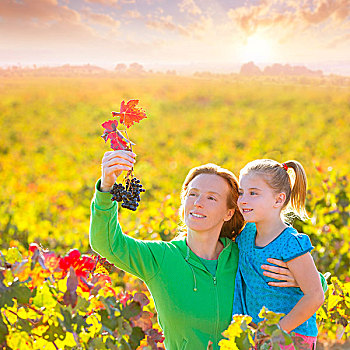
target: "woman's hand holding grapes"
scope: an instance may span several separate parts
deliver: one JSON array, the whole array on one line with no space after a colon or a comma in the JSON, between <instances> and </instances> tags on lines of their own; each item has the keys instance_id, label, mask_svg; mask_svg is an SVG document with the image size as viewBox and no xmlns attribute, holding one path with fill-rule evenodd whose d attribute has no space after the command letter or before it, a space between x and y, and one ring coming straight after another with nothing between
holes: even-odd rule
<instances>
[{"instance_id":1,"label":"woman's hand holding grapes","mask_svg":"<svg viewBox=\"0 0 350 350\"><path fill-rule=\"evenodd\" d=\"M120 150L115 151L109 151L104 154L101 165L102 171L101 183L100 190L104 192L109 192L112 188L116 180L123 171L131 171L134 165L136 154L130 151Z\"/></svg>"}]
</instances>

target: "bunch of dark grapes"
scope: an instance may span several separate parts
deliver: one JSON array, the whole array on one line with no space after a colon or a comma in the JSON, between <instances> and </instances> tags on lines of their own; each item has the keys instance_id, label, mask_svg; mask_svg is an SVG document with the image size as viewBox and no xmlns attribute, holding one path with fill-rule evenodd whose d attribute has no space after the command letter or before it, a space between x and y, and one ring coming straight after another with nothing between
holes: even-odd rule
<instances>
[{"instance_id":1,"label":"bunch of dark grapes","mask_svg":"<svg viewBox=\"0 0 350 350\"><path fill-rule=\"evenodd\" d=\"M145 190L140 182L141 181L134 176L131 180L128 177L125 184L125 187L122 183L117 184L116 182L110 192L113 196L112 197L112 201L122 202L121 207L134 211L136 211L137 208L141 199L139 194L146 191Z\"/></svg>"}]
</instances>

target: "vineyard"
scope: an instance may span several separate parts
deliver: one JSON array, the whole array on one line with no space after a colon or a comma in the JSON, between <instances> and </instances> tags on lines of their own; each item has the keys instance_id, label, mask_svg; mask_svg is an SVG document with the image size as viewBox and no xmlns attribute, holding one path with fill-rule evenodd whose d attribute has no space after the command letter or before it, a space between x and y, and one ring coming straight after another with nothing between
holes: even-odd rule
<instances>
[{"instance_id":1,"label":"vineyard","mask_svg":"<svg viewBox=\"0 0 350 350\"><path fill-rule=\"evenodd\" d=\"M247 162L257 158L272 158L281 162L291 159L299 160L305 168L309 183L307 207L310 220L305 222L295 221L294 225L299 231L308 233L315 248L312 253L320 273L331 273L325 304L318 312L320 345L325 349L329 346L346 342L350 334L350 177L350 156L349 150L350 130L350 92L348 84L332 79L291 80L280 78L245 78L233 76L203 77L179 77L153 74L142 77L6 77L0 81L0 172L3 184L0 196L0 345L10 349L108 349L162 349L162 339L152 299L141 281L106 264L99 263L88 245L90 206L95 184L100 175L100 164L103 154L110 149L102 139L102 123L111 118L110 111L119 109L120 101L138 98L148 117L132 128L129 135L135 146L137 157L134 173L141 180L146 191L136 212L120 209L120 219L124 232L136 238L170 240L177 232L181 185L189 169L208 162L216 163L237 173ZM244 327L225 335L228 339L249 337L249 329ZM246 320L236 320L245 324Z\"/></svg>"}]
</instances>

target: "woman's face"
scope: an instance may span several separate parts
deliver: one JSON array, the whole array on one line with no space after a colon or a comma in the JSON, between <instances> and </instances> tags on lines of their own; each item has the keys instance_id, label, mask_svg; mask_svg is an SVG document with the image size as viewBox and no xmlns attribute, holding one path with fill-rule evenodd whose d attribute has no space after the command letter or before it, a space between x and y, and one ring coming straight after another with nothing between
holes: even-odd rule
<instances>
[{"instance_id":1,"label":"woman's face","mask_svg":"<svg viewBox=\"0 0 350 350\"><path fill-rule=\"evenodd\" d=\"M225 179L218 175L212 174L200 174L193 179L188 185L187 194L185 198L184 213L184 220L186 225L190 230L198 232L216 232L219 234L224 222L230 220L235 210L227 208L227 200L230 188Z\"/></svg>"}]
</instances>

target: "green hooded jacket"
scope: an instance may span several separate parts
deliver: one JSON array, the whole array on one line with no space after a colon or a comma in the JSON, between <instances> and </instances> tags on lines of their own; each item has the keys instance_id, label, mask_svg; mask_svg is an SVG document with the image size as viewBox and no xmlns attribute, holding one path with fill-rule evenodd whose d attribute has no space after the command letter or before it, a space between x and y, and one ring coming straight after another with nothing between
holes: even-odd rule
<instances>
[{"instance_id":1,"label":"green hooded jacket","mask_svg":"<svg viewBox=\"0 0 350 350\"><path fill-rule=\"evenodd\" d=\"M117 203L111 201L111 194L98 191L99 181L91 204L90 244L93 250L121 269L139 278L145 282L154 300L159 323L164 333L166 350L205 350L209 341L213 342L213 349L219 349L218 342L222 337L221 333L229 326L232 318L233 299L235 278L238 264L238 249L236 243L227 238L220 239L225 247L219 255L216 276L214 277L209 273L199 259L188 247L184 238L172 240L171 242L138 240L123 234L118 222L117 209Z\"/></svg>"}]
</instances>

